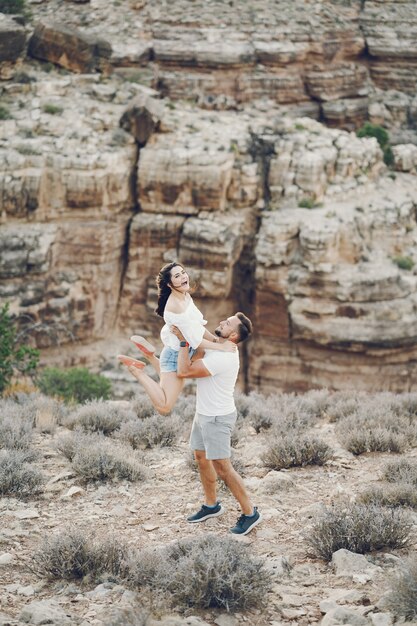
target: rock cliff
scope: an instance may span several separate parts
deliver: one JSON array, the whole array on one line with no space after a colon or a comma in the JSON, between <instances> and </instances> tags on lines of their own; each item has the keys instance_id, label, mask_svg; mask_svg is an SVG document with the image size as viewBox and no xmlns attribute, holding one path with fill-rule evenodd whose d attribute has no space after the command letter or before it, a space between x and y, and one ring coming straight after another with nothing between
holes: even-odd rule
<instances>
[{"instance_id":1,"label":"rock cliff","mask_svg":"<svg viewBox=\"0 0 417 626\"><path fill-rule=\"evenodd\" d=\"M175 258L186 265L197 285L195 298L211 325L240 308L254 318L256 337L243 349L243 383L249 389L290 391L317 387L406 390L415 388L417 361L417 278L412 266L417 260L417 170L415 74L417 58L413 35L417 18L411 2L275 2L264 0L255 13L249 3L156 2L128 3L120 11L98 0L74 9L72 3L54 1L34 6L38 21L22 27L7 16L0 25L17 42L14 54L0 57L3 118L0 122L0 295L21 318L22 330L43 350L44 360L65 365L84 362L107 369L124 344L118 338L140 332L155 336L161 325L153 310L155 299L154 275L164 262ZM382 151L375 138L358 138L353 131L366 119L387 127L393 144L393 168L387 168ZM22 31L29 44L26 61L21 46Z\"/></svg>"}]
</instances>

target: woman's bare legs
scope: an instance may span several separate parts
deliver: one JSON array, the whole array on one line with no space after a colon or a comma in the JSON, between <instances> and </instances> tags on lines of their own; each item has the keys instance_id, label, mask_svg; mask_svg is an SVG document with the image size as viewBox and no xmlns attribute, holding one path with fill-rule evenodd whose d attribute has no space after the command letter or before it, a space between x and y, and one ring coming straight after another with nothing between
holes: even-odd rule
<instances>
[{"instance_id":1,"label":"woman's bare legs","mask_svg":"<svg viewBox=\"0 0 417 626\"><path fill-rule=\"evenodd\" d=\"M153 345L142 336L134 335L130 339L136 346L140 350L142 354L153 367L158 375L160 376L160 369L159 358L155 354L155 349Z\"/></svg>"},{"instance_id":2,"label":"woman's bare legs","mask_svg":"<svg viewBox=\"0 0 417 626\"><path fill-rule=\"evenodd\" d=\"M159 384L155 381L143 371L133 366L128 367L131 374L138 380L145 390L155 408L160 414L165 415L169 413L175 404L177 399L183 388L185 380L178 378L176 372L164 372L160 374L160 380Z\"/></svg>"}]
</instances>

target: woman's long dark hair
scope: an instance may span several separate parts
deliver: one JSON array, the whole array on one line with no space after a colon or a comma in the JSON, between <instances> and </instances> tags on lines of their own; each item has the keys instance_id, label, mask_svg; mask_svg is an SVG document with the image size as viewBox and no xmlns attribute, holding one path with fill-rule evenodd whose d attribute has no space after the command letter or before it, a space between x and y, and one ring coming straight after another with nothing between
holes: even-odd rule
<instances>
[{"instance_id":1,"label":"woman's long dark hair","mask_svg":"<svg viewBox=\"0 0 417 626\"><path fill-rule=\"evenodd\" d=\"M156 281L158 291L157 296L157 306L155 311L159 316L163 317L166 304L169 297L171 293L171 288L168 286L171 282L171 271L174 267L178 266L183 267L180 263L176 262L170 262L162 267L157 276Z\"/></svg>"}]
</instances>

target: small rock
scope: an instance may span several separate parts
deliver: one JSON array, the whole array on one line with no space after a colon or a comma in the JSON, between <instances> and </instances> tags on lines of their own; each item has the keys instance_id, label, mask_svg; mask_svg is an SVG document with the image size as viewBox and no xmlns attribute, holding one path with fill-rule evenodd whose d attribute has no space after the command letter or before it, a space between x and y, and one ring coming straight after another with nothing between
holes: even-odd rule
<instances>
[{"instance_id":1,"label":"small rock","mask_svg":"<svg viewBox=\"0 0 417 626\"><path fill-rule=\"evenodd\" d=\"M369 626L369 621L364 617L360 615L354 611L341 607L337 607L337 608L330 610L321 621L321 626L336 626L340 624L348 624L351 626Z\"/></svg>"},{"instance_id":2,"label":"small rock","mask_svg":"<svg viewBox=\"0 0 417 626\"><path fill-rule=\"evenodd\" d=\"M341 549L332 554L332 564L336 574L336 576L342 576L349 577L358 582L363 583L371 580L376 572L380 570L380 568L370 563L364 555L351 552L345 549Z\"/></svg>"},{"instance_id":3,"label":"small rock","mask_svg":"<svg viewBox=\"0 0 417 626\"><path fill-rule=\"evenodd\" d=\"M383 613L379 612L381 613L371 613L367 616L371 621L373 625L374 626L392 626L393 622L393 619L391 615L387 613Z\"/></svg>"},{"instance_id":4,"label":"small rock","mask_svg":"<svg viewBox=\"0 0 417 626\"><path fill-rule=\"evenodd\" d=\"M239 626L239 623L236 618L232 615L223 614L216 618L214 623L218 626Z\"/></svg>"},{"instance_id":5,"label":"small rock","mask_svg":"<svg viewBox=\"0 0 417 626\"><path fill-rule=\"evenodd\" d=\"M142 527L146 532L151 532L159 528L159 526L158 525L148 524L143 524Z\"/></svg>"},{"instance_id":6,"label":"small rock","mask_svg":"<svg viewBox=\"0 0 417 626\"><path fill-rule=\"evenodd\" d=\"M24 607L20 614L19 619L22 622L36 625L49 624L66 625L70 626L74 623L74 619L70 618L55 600L51 599L47 600L32 602L28 605Z\"/></svg>"},{"instance_id":7,"label":"small rock","mask_svg":"<svg viewBox=\"0 0 417 626\"><path fill-rule=\"evenodd\" d=\"M5 566L10 564L14 561L14 557L12 554L8 553L4 553L0 555L0 566Z\"/></svg>"},{"instance_id":8,"label":"small rock","mask_svg":"<svg viewBox=\"0 0 417 626\"><path fill-rule=\"evenodd\" d=\"M78 497L85 494L86 493L84 489L78 486L73 485L75 486L70 487L66 494L62 497L68 499L66 498Z\"/></svg>"},{"instance_id":9,"label":"small rock","mask_svg":"<svg viewBox=\"0 0 417 626\"><path fill-rule=\"evenodd\" d=\"M295 620L305 615L306 615L306 611L302 609L301 609L282 608L281 610L282 616L286 619L291 620Z\"/></svg>"},{"instance_id":10,"label":"small rock","mask_svg":"<svg viewBox=\"0 0 417 626\"><path fill-rule=\"evenodd\" d=\"M15 511L14 516L17 518L21 520L30 519L35 519L40 517L39 513L34 509L25 509L23 510Z\"/></svg>"}]
</instances>

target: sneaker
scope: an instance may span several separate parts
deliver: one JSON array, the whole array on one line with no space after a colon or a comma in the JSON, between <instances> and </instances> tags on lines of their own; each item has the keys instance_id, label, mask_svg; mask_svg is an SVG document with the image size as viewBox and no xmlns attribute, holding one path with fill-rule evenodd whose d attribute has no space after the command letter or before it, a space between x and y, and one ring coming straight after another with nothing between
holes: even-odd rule
<instances>
[{"instance_id":1,"label":"sneaker","mask_svg":"<svg viewBox=\"0 0 417 626\"><path fill-rule=\"evenodd\" d=\"M137 360L125 355L118 355L117 358L119 361L128 367L132 367L132 366L138 369L142 369L145 367L145 363Z\"/></svg>"},{"instance_id":2,"label":"sneaker","mask_svg":"<svg viewBox=\"0 0 417 626\"><path fill-rule=\"evenodd\" d=\"M249 533L253 528L259 524L262 519L262 515L255 506L254 509L255 513L251 516L246 515L242 514L238 519L235 527L231 528L230 531L231 533L241 535L245 535Z\"/></svg>"},{"instance_id":3,"label":"sneaker","mask_svg":"<svg viewBox=\"0 0 417 626\"><path fill-rule=\"evenodd\" d=\"M143 352L146 356L152 356L155 352L155 347L143 337L135 335L129 338L135 344L137 348Z\"/></svg>"},{"instance_id":4,"label":"sneaker","mask_svg":"<svg viewBox=\"0 0 417 626\"><path fill-rule=\"evenodd\" d=\"M224 509L219 501L215 507L209 507L203 504L199 511L193 515L188 517L187 521L191 523L200 522L204 521L210 518L219 516L224 513Z\"/></svg>"}]
</instances>

